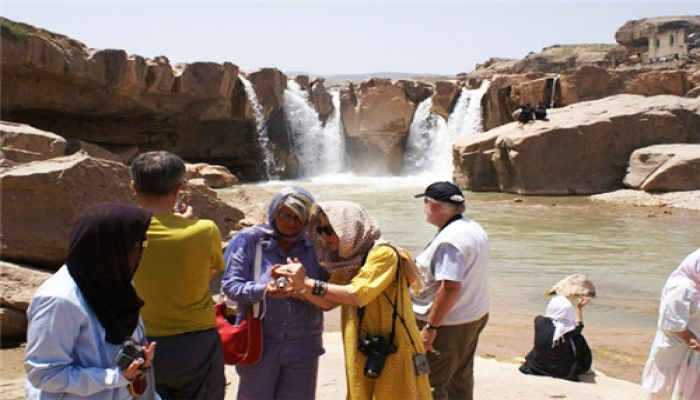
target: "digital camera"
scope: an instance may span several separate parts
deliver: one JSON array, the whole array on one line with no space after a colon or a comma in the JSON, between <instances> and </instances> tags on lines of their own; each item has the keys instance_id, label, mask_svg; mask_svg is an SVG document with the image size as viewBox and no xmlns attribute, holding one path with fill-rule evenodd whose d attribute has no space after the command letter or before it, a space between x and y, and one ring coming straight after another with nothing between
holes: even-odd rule
<instances>
[{"instance_id":1,"label":"digital camera","mask_svg":"<svg viewBox=\"0 0 700 400\"><path fill-rule=\"evenodd\" d=\"M137 345L132 339L126 339L122 345L116 357L116 363L122 370L126 370L131 364L134 360L141 359L145 359L142 346Z\"/></svg>"},{"instance_id":2,"label":"digital camera","mask_svg":"<svg viewBox=\"0 0 700 400\"><path fill-rule=\"evenodd\" d=\"M288 286L289 288L289 282L287 278L285 277L279 277L276 281L276 285L277 289L281 290L285 290Z\"/></svg>"},{"instance_id":3,"label":"digital camera","mask_svg":"<svg viewBox=\"0 0 700 400\"><path fill-rule=\"evenodd\" d=\"M376 335L371 337L358 340L358 348L362 354L368 357L363 371L365 376L376 380L382 372L387 355L397 352L397 348L391 340L379 335Z\"/></svg>"}]
</instances>

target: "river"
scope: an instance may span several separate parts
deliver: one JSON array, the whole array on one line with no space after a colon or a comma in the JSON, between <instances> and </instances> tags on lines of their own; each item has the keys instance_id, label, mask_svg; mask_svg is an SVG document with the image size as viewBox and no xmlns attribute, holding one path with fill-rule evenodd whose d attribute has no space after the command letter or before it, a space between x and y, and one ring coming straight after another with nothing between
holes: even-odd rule
<instances>
[{"instance_id":1,"label":"river","mask_svg":"<svg viewBox=\"0 0 700 400\"><path fill-rule=\"evenodd\" d=\"M526 355L532 340L532 319L543 311L548 298L543 292L569 274L584 273L595 283L597 295L584 310L585 333L593 349L596 360L607 367L606 374L638 382L638 377L655 330L659 293L667 276L684 257L699 246L698 231L700 213L634 208L597 203L586 197L552 197L518 196L509 194L465 192L467 210L465 215L479 223L489 234L492 254L491 279L491 323L482 336L479 353L507 358ZM301 186L311 191L318 201L333 200L349 200L363 204L379 221L385 238L408 249L415 257L436 233L436 228L425 221L422 200L413 198L432 182L432 176L394 177L363 177L350 174L335 174L299 181L274 181L258 184L272 192L289 185Z\"/></svg>"}]
</instances>

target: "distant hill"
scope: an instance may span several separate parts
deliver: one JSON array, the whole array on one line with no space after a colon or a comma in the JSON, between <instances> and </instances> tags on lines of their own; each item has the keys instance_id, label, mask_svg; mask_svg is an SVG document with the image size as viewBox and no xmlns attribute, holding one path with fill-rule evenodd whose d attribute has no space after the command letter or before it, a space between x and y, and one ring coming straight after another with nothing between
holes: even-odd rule
<instances>
[{"instance_id":1,"label":"distant hill","mask_svg":"<svg viewBox=\"0 0 700 400\"><path fill-rule=\"evenodd\" d=\"M372 78L388 78L393 80L410 79L430 80L439 79L456 79L455 75L441 74L414 73L398 72L382 72L358 74L317 74L301 71L283 71L287 76L291 78L301 75L308 75L312 80L318 77L322 77L326 79L326 84L340 84L347 80L357 82Z\"/></svg>"}]
</instances>

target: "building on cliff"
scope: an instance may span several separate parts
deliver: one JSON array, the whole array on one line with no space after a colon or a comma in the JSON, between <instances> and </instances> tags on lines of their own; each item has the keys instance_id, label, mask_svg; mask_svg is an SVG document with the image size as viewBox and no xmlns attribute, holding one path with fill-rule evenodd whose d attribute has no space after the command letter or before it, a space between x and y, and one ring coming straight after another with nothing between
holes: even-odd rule
<instances>
[{"instance_id":1,"label":"building on cliff","mask_svg":"<svg viewBox=\"0 0 700 400\"><path fill-rule=\"evenodd\" d=\"M683 16L681 17L666 17L652 18L629 21L617 30L615 37L617 42L626 48L626 61L648 63L662 62L669 60L677 60L686 59L697 60L700 52L700 16Z\"/></svg>"}]
</instances>

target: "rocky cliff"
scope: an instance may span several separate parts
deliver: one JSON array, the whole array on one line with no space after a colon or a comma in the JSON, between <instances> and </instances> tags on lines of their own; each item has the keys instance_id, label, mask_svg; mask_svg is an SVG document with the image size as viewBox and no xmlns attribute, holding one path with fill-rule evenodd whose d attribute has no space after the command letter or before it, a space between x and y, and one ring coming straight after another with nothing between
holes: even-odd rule
<instances>
[{"instance_id":1,"label":"rocky cliff","mask_svg":"<svg viewBox=\"0 0 700 400\"><path fill-rule=\"evenodd\" d=\"M119 50L95 50L69 37L0 18L2 29L2 90L1 104L4 120L23 123L87 144L97 144L116 153L161 149L173 151L190 162L206 162L225 166L244 182L268 178L264 159L272 158L275 175L281 178L299 177L300 163L285 111L284 96L289 76L274 68L264 68L244 75L252 86L269 139L267 148L261 147L256 113L237 66L231 63L199 63L172 65L166 57L148 59ZM512 122L511 114L522 103L541 103L556 108L620 94L698 96L700 92L700 69L693 63L656 65L614 66L610 61L622 45L593 44L573 46L551 46L520 60L492 59L456 79L428 83L409 80L372 79L357 83L346 83L340 89L340 119L346 142L348 169L361 173L398 173L402 168L407 135L417 104L431 96L433 113L447 121L463 87L477 88L486 78L492 82L481 100L483 128L487 130ZM299 76L294 79L304 89L323 124L335 108L323 80Z\"/></svg>"},{"instance_id":2,"label":"rocky cliff","mask_svg":"<svg viewBox=\"0 0 700 400\"><path fill-rule=\"evenodd\" d=\"M513 122L485 132L464 137L454 145L455 181L463 187L476 191L500 191L512 193L546 195L574 195L603 193L623 188L628 168L636 169L640 156L630 159L635 150L658 144L688 144L687 152L693 153L695 159L700 158L696 144L700 143L700 100L672 96L645 96L624 94L597 100L578 103L551 112L547 121L535 121L524 125ZM696 161L684 161L690 167L676 168L674 175L655 180L664 182L664 190L679 190L700 189L700 180L687 178L695 169ZM634 173L630 176L644 176L627 180L639 187L647 174ZM658 162L649 164L660 170ZM669 155L661 158L673 158Z\"/></svg>"}]
</instances>

